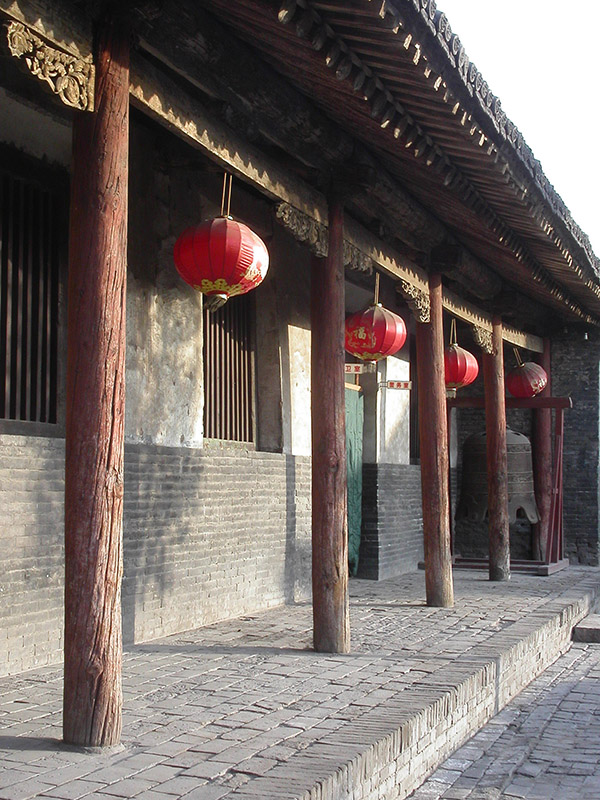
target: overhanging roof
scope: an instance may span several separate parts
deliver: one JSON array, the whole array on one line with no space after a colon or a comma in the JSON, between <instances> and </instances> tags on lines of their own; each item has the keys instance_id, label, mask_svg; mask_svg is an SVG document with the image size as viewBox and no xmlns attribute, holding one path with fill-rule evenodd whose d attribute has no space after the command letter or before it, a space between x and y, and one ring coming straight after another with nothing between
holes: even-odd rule
<instances>
[{"instance_id":1,"label":"overhanging roof","mask_svg":"<svg viewBox=\"0 0 600 800\"><path fill-rule=\"evenodd\" d=\"M368 147L378 160L420 203L442 221L474 254L522 291L545 305L570 310L575 316L590 322L600 318L599 264L591 246L548 181L522 137L467 56L443 13L438 12L432 0L325 0L235 0L204 0L203 4L255 48L268 63L319 106L328 116Z\"/></svg>"}]
</instances>

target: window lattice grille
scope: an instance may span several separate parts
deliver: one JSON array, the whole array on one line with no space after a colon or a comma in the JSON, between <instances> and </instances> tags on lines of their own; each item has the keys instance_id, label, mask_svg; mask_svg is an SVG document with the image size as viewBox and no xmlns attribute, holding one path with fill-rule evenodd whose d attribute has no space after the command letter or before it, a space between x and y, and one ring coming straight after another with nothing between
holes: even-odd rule
<instances>
[{"instance_id":1,"label":"window lattice grille","mask_svg":"<svg viewBox=\"0 0 600 800\"><path fill-rule=\"evenodd\" d=\"M204 437L244 442L253 442L253 393L254 389L252 327L252 311L250 299L246 294L233 298L215 312L204 311L204 380L205 392Z\"/></svg>"},{"instance_id":2,"label":"window lattice grille","mask_svg":"<svg viewBox=\"0 0 600 800\"><path fill-rule=\"evenodd\" d=\"M57 345L59 257L58 234L60 222L58 196L34 181L18 177L0 168L0 418L16 420L57 423Z\"/></svg>"}]
</instances>

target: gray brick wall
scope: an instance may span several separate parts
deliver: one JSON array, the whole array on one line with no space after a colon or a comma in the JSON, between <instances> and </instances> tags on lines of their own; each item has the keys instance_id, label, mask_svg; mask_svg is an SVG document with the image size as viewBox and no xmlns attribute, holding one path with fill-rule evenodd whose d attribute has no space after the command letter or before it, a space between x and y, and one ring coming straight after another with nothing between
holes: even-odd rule
<instances>
[{"instance_id":1,"label":"gray brick wall","mask_svg":"<svg viewBox=\"0 0 600 800\"><path fill-rule=\"evenodd\" d=\"M358 573L358 577L381 580L414 569L423 557L423 546L420 467L412 465L390 464L364 464L363 469L363 518Z\"/></svg>"},{"instance_id":2,"label":"gray brick wall","mask_svg":"<svg viewBox=\"0 0 600 800\"><path fill-rule=\"evenodd\" d=\"M197 450L136 445L126 447L123 609L125 640L143 641L306 597L310 586L310 459L231 448Z\"/></svg>"},{"instance_id":3,"label":"gray brick wall","mask_svg":"<svg viewBox=\"0 0 600 800\"><path fill-rule=\"evenodd\" d=\"M307 597L310 591L310 459L229 448L208 447L204 450L127 444L125 460L125 499L123 609L125 641L141 641ZM0 675L59 661L62 655L64 439L1 435L0 440L0 507L3 513L0 534Z\"/></svg>"},{"instance_id":4,"label":"gray brick wall","mask_svg":"<svg viewBox=\"0 0 600 800\"><path fill-rule=\"evenodd\" d=\"M565 411L564 459L564 520L566 553L572 562L594 565L599 564L599 542L600 524L598 506L599 476L599 431L600 331L592 327L587 330L588 340L584 339L583 328L567 328L552 339L551 360L552 366L553 394L557 396L570 395L573 401L573 409Z\"/></svg>"},{"instance_id":5,"label":"gray brick wall","mask_svg":"<svg viewBox=\"0 0 600 800\"><path fill-rule=\"evenodd\" d=\"M0 673L17 672L59 660L62 646L63 576L64 549L63 538L64 440L35 437L0 435Z\"/></svg>"}]
</instances>

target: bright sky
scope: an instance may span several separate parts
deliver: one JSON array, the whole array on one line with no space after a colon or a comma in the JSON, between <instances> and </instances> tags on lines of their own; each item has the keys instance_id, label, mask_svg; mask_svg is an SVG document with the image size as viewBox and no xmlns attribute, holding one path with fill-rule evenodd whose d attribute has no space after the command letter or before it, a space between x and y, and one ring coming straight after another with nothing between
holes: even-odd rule
<instances>
[{"instance_id":1,"label":"bright sky","mask_svg":"<svg viewBox=\"0 0 600 800\"><path fill-rule=\"evenodd\" d=\"M600 66L600 0L579 0L570 3L559 0L438 0L437 7L447 15L453 31L459 35L469 57L474 62L488 83L492 92L500 98L504 111L520 130L548 178L571 212L574 219L589 237L596 254L600 256L600 94L597 83Z\"/></svg>"}]
</instances>

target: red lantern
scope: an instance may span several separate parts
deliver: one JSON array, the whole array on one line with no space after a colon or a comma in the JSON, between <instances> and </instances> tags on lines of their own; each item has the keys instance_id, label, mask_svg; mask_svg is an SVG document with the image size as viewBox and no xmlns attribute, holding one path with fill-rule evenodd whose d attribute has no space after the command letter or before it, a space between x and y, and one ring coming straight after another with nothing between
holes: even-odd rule
<instances>
[{"instance_id":1,"label":"red lantern","mask_svg":"<svg viewBox=\"0 0 600 800\"><path fill-rule=\"evenodd\" d=\"M539 365L533 362L528 362L522 363L519 358L520 364L506 376L506 386L511 395L518 398L531 398L543 391L547 385L548 379L545 370Z\"/></svg>"},{"instance_id":2,"label":"red lantern","mask_svg":"<svg viewBox=\"0 0 600 800\"><path fill-rule=\"evenodd\" d=\"M351 315L345 322L345 349L357 358L367 361L377 361L395 353L402 347L406 339L406 327L403 319L392 311L384 308L378 302L363 311Z\"/></svg>"},{"instance_id":3,"label":"red lantern","mask_svg":"<svg viewBox=\"0 0 600 800\"><path fill-rule=\"evenodd\" d=\"M478 363L474 355L457 344L456 320L452 317L450 332L450 344L446 349L444 355L445 377L445 384L448 389L452 390L452 396L456 395L456 389L465 387L470 384L477 378L479 370Z\"/></svg>"},{"instance_id":4,"label":"red lantern","mask_svg":"<svg viewBox=\"0 0 600 800\"><path fill-rule=\"evenodd\" d=\"M260 284L266 275L269 262L268 252L264 243L249 227L226 216L221 216L186 230L179 236L174 248L175 265L181 277L189 284L206 295L214 298L212 305L216 307L226 302L229 297L246 293Z\"/></svg>"},{"instance_id":5,"label":"red lantern","mask_svg":"<svg viewBox=\"0 0 600 800\"><path fill-rule=\"evenodd\" d=\"M445 384L447 388L452 389L462 388L470 384L477 378L479 370L478 362L473 354L454 343L447 347L444 354L445 376Z\"/></svg>"}]
</instances>

